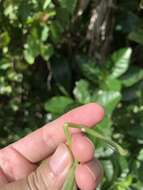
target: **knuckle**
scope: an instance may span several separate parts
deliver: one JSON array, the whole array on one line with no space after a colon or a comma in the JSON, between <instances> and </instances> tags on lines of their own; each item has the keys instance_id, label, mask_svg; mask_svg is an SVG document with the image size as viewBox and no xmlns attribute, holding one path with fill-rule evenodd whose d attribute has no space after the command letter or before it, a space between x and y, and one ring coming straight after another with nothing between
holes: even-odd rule
<instances>
[{"instance_id":1,"label":"knuckle","mask_svg":"<svg viewBox=\"0 0 143 190\"><path fill-rule=\"evenodd\" d=\"M13 165L11 161L11 159L12 158L8 157L7 151L8 153L8 149L4 148L6 149L2 149L0 152L0 169L2 172L7 178L9 182L10 182L14 180L13 177L14 179L14 170Z\"/></svg>"}]
</instances>

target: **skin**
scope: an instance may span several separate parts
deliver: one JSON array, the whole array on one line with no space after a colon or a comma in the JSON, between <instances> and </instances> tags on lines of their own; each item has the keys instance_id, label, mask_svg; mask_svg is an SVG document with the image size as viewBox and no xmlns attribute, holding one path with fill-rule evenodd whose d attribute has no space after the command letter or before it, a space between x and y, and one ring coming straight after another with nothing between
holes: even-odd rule
<instances>
[{"instance_id":1,"label":"skin","mask_svg":"<svg viewBox=\"0 0 143 190\"><path fill-rule=\"evenodd\" d=\"M52 122L47 124L41 128L32 133L20 140L0 150L0 190L43 190L47 189L52 190L60 190L65 180L70 167L72 163L73 159L72 155L81 162L79 166L77 167L75 176L78 187L82 190L94 190L99 183L102 177L102 169L99 161L94 159L94 147L90 140L82 134L80 133L78 129L71 129L72 137L72 143L71 148L72 154L68 148L65 144L65 137L63 129L63 124L66 122L70 122L78 124L82 124L90 127L98 123L102 120L104 115L104 111L102 107L95 103L91 103L86 105L76 108L65 114ZM51 170L50 165L51 159L56 151L61 148L67 151L67 168L65 172L59 176L53 174L53 170ZM58 163L60 159L59 156Z\"/></svg>"}]
</instances>

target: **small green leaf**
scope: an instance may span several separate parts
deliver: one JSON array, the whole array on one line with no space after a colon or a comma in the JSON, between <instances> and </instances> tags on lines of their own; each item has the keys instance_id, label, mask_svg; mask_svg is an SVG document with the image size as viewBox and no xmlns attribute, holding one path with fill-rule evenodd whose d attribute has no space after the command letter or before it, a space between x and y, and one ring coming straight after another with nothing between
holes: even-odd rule
<instances>
[{"instance_id":1,"label":"small green leaf","mask_svg":"<svg viewBox=\"0 0 143 190\"><path fill-rule=\"evenodd\" d=\"M47 61L49 60L54 51L52 45L44 45L42 44L40 49L40 53L44 60Z\"/></svg>"},{"instance_id":2,"label":"small green leaf","mask_svg":"<svg viewBox=\"0 0 143 190\"><path fill-rule=\"evenodd\" d=\"M121 49L117 51L111 56L111 60L110 60L112 64L113 62L114 66L111 73L110 77L113 78L117 78L119 77L127 71L129 64L132 52L132 49L130 48L125 48Z\"/></svg>"},{"instance_id":3,"label":"small green leaf","mask_svg":"<svg viewBox=\"0 0 143 190\"><path fill-rule=\"evenodd\" d=\"M76 190L75 179L75 170L77 166L78 162L75 160L70 170L65 182L63 186L62 190Z\"/></svg>"},{"instance_id":4,"label":"small green leaf","mask_svg":"<svg viewBox=\"0 0 143 190\"><path fill-rule=\"evenodd\" d=\"M74 102L73 101L71 98L64 96L56 96L50 99L50 100L46 102L44 108L45 106L45 110L52 113L59 114L64 113L65 109Z\"/></svg>"},{"instance_id":5,"label":"small green leaf","mask_svg":"<svg viewBox=\"0 0 143 190\"><path fill-rule=\"evenodd\" d=\"M103 83L100 84L102 85L100 85L103 90L112 91L120 91L121 89L121 81L117 79L112 79L114 78L107 77Z\"/></svg>"},{"instance_id":6,"label":"small green leaf","mask_svg":"<svg viewBox=\"0 0 143 190\"><path fill-rule=\"evenodd\" d=\"M114 173L114 169L113 164L111 160L105 160L103 161L102 162L103 167L104 169L104 173L109 183L110 182L111 182L113 178Z\"/></svg>"},{"instance_id":7,"label":"small green leaf","mask_svg":"<svg viewBox=\"0 0 143 190\"><path fill-rule=\"evenodd\" d=\"M124 75L123 76L121 79L122 84L126 87L130 87L137 83L138 82L142 80L143 80L143 69L135 67L131 67L129 71Z\"/></svg>"},{"instance_id":8,"label":"small green leaf","mask_svg":"<svg viewBox=\"0 0 143 190\"><path fill-rule=\"evenodd\" d=\"M104 106L105 109L108 114L111 114L119 102L120 102L121 98L121 93L118 91L104 91L100 90L99 92L94 95L96 102L97 102L103 106Z\"/></svg>"},{"instance_id":9,"label":"small green leaf","mask_svg":"<svg viewBox=\"0 0 143 190\"><path fill-rule=\"evenodd\" d=\"M143 0L140 0L140 8L143 9Z\"/></svg>"},{"instance_id":10,"label":"small green leaf","mask_svg":"<svg viewBox=\"0 0 143 190\"><path fill-rule=\"evenodd\" d=\"M89 83L85 80L81 79L80 81L76 82L76 86L74 90L73 89L73 93L75 97L78 101L79 103L84 104L89 103L91 100L91 96L89 90Z\"/></svg>"},{"instance_id":11,"label":"small green leaf","mask_svg":"<svg viewBox=\"0 0 143 190\"><path fill-rule=\"evenodd\" d=\"M43 7L43 11L44 10L50 5L51 1L52 0L45 0Z\"/></svg>"},{"instance_id":12,"label":"small green leaf","mask_svg":"<svg viewBox=\"0 0 143 190\"><path fill-rule=\"evenodd\" d=\"M143 29L140 27L130 33L128 36L129 40L131 40L142 45L143 45Z\"/></svg>"},{"instance_id":13,"label":"small green leaf","mask_svg":"<svg viewBox=\"0 0 143 190\"><path fill-rule=\"evenodd\" d=\"M10 37L8 32L2 32L4 33L0 34L0 48L1 48L8 45L10 42Z\"/></svg>"}]
</instances>

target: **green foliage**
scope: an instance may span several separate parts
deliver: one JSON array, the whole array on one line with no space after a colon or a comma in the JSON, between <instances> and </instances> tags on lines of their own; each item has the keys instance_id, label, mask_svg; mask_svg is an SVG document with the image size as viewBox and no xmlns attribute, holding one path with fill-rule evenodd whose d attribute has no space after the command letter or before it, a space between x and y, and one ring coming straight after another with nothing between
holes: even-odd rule
<instances>
[{"instance_id":1,"label":"green foliage","mask_svg":"<svg viewBox=\"0 0 143 190\"><path fill-rule=\"evenodd\" d=\"M98 12L97 23L92 26L93 15L95 6L92 1L68 0L19 0L1 0L0 3L0 107L0 146L2 147L17 140L28 133L38 128L43 124L52 120L73 108L91 102L97 102L103 105L105 109L105 117L103 121L97 125L97 131L120 144L129 151L129 156L125 158L118 155L103 143L90 136L94 142L96 147L96 156L100 159L103 164L105 175L102 183L97 190L141 190L143 186L142 170L143 166L143 70L142 64L143 56L143 30L142 7L142 1L132 0L133 1L125 0L113 1L113 6L106 6L110 9L113 9L109 15L110 10L105 11L107 0L103 6L98 3ZM79 17L79 11L83 14ZM104 20L102 24L100 20Z\"/></svg>"}]
</instances>

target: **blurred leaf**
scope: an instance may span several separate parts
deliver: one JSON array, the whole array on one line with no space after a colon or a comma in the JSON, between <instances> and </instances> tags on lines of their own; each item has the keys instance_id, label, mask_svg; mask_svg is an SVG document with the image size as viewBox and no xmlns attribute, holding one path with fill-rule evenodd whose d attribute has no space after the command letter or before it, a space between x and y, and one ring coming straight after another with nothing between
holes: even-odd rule
<instances>
[{"instance_id":1,"label":"blurred leaf","mask_svg":"<svg viewBox=\"0 0 143 190\"><path fill-rule=\"evenodd\" d=\"M58 22L53 22L50 28L51 34L52 39L55 43L59 41L62 33L63 31L63 30Z\"/></svg>"},{"instance_id":2,"label":"blurred leaf","mask_svg":"<svg viewBox=\"0 0 143 190\"><path fill-rule=\"evenodd\" d=\"M139 127L135 126L134 128L132 127L128 132L128 134L137 139L143 139L143 127Z\"/></svg>"},{"instance_id":3,"label":"blurred leaf","mask_svg":"<svg viewBox=\"0 0 143 190\"><path fill-rule=\"evenodd\" d=\"M77 0L60 0L61 6L66 9L67 9L69 13L73 14L74 11L77 3Z\"/></svg>"},{"instance_id":4,"label":"blurred leaf","mask_svg":"<svg viewBox=\"0 0 143 190\"><path fill-rule=\"evenodd\" d=\"M48 61L49 59L53 53L54 52L53 49L52 45L41 45L40 49L41 48L40 52L41 54L41 55L44 59L44 60Z\"/></svg>"},{"instance_id":5,"label":"blurred leaf","mask_svg":"<svg viewBox=\"0 0 143 190\"><path fill-rule=\"evenodd\" d=\"M73 93L75 97L78 101L79 102L82 104L85 104L90 102L91 101L91 97L89 89L89 83L85 80L81 79L80 81L76 82L76 85L73 91Z\"/></svg>"},{"instance_id":6,"label":"blurred leaf","mask_svg":"<svg viewBox=\"0 0 143 190\"><path fill-rule=\"evenodd\" d=\"M140 8L143 9L143 0L140 0Z\"/></svg>"},{"instance_id":7,"label":"blurred leaf","mask_svg":"<svg viewBox=\"0 0 143 190\"><path fill-rule=\"evenodd\" d=\"M116 91L120 91L121 89L121 81L117 79L111 78L110 76L106 78L106 80L101 83L101 87L103 90Z\"/></svg>"},{"instance_id":8,"label":"blurred leaf","mask_svg":"<svg viewBox=\"0 0 143 190\"><path fill-rule=\"evenodd\" d=\"M104 160L106 161L102 161L102 164L104 169L104 173L107 178L107 179L109 182L112 181L113 176L114 172L114 170L112 162L109 160Z\"/></svg>"},{"instance_id":9,"label":"blurred leaf","mask_svg":"<svg viewBox=\"0 0 143 190\"><path fill-rule=\"evenodd\" d=\"M117 78L119 77L126 72L129 66L130 58L131 58L132 50L131 48L124 48L122 49L121 49L117 51L114 53L113 54L111 57L111 63L114 63L114 66L110 75L111 78Z\"/></svg>"},{"instance_id":10,"label":"blurred leaf","mask_svg":"<svg viewBox=\"0 0 143 190\"><path fill-rule=\"evenodd\" d=\"M135 42L140 44L143 45L143 29L141 28L137 28L136 30L131 32L128 37L130 40L135 41Z\"/></svg>"},{"instance_id":11,"label":"blurred leaf","mask_svg":"<svg viewBox=\"0 0 143 190\"><path fill-rule=\"evenodd\" d=\"M136 67L132 67L134 68L130 68L130 69L121 79L123 85L127 87L129 87L133 85L143 79L143 69L138 68Z\"/></svg>"},{"instance_id":12,"label":"blurred leaf","mask_svg":"<svg viewBox=\"0 0 143 190\"><path fill-rule=\"evenodd\" d=\"M139 153L137 158L138 160L143 161L143 149L141 149Z\"/></svg>"},{"instance_id":13,"label":"blurred leaf","mask_svg":"<svg viewBox=\"0 0 143 190\"><path fill-rule=\"evenodd\" d=\"M0 35L0 48L1 48L8 45L10 41L10 37L8 33L9 32L5 32L1 34Z\"/></svg>"},{"instance_id":14,"label":"blurred leaf","mask_svg":"<svg viewBox=\"0 0 143 190\"><path fill-rule=\"evenodd\" d=\"M101 80L102 78L103 73L102 71L103 67L100 66L102 65L98 65L95 60L95 59L90 58L86 56L80 55L81 56L77 56L76 59L77 62L84 76L91 81L95 83L98 83L100 78Z\"/></svg>"},{"instance_id":15,"label":"blurred leaf","mask_svg":"<svg viewBox=\"0 0 143 190\"><path fill-rule=\"evenodd\" d=\"M52 97L50 100L45 103L45 107L44 105L46 111L50 112L55 114L64 113L64 112L67 107L68 106L72 104L73 102L73 100L71 98L63 96L55 96L57 97Z\"/></svg>"},{"instance_id":16,"label":"blurred leaf","mask_svg":"<svg viewBox=\"0 0 143 190\"><path fill-rule=\"evenodd\" d=\"M112 124L112 120L111 120L110 116L109 116L106 114L105 113L104 119L98 124L97 125L97 129L95 129L99 132L100 132L110 138L112 133L112 127L111 129Z\"/></svg>"},{"instance_id":17,"label":"blurred leaf","mask_svg":"<svg viewBox=\"0 0 143 190\"><path fill-rule=\"evenodd\" d=\"M113 111L121 99L121 95L120 92L116 91L104 91L100 90L102 91L98 91L98 93L94 95L96 99L97 102L103 106L108 114L110 115Z\"/></svg>"},{"instance_id":18,"label":"blurred leaf","mask_svg":"<svg viewBox=\"0 0 143 190\"><path fill-rule=\"evenodd\" d=\"M114 189L117 190L125 190L129 189L130 186L132 182L132 176L130 175L124 178L119 178L119 179L115 184Z\"/></svg>"},{"instance_id":19,"label":"blurred leaf","mask_svg":"<svg viewBox=\"0 0 143 190\"><path fill-rule=\"evenodd\" d=\"M143 87L143 83L141 80L140 82L130 87L123 90L122 95L124 96L122 96L124 101L132 101L136 99L141 98L142 94Z\"/></svg>"},{"instance_id":20,"label":"blurred leaf","mask_svg":"<svg viewBox=\"0 0 143 190\"><path fill-rule=\"evenodd\" d=\"M45 26L44 27L41 34L41 39L44 43L48 38L49 32L49 27Z\"/></svg>"},{"instance_id":21,"label":"blurred leaf","mask_svg":"<svg viewBox=\"0 0 143 190\"><path fill-rule=\"evenodd\" d=\"M52 0L45 0L44 4L43 5L43 10L44 10L50 5L51 1Z\"/></svg>"}]
</instances>

